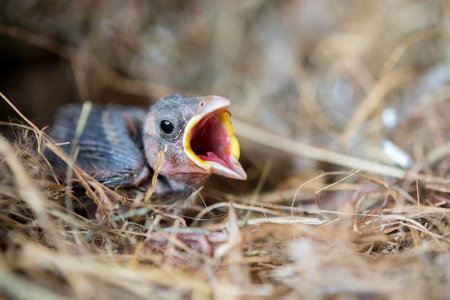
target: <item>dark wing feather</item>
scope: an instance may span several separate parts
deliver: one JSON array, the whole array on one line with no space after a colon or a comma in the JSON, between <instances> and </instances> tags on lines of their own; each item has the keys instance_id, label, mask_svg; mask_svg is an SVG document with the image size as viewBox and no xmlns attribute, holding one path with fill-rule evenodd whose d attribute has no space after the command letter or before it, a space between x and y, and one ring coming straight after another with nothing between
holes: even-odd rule
<instances>
[{"instance_id":1,"label":"dark wing feather","mask_svg":"<svg viewBox=\"0 0 450 300\"><path fill-rule=\"evenodd\" d=\"M144 154L142 140L142 124L146 114L144 110L122 106L93 106L80 139L78 156L76 162L79 167L101 182L110 187L134 185L149 175L149 169ZM61 143L73 141L81 109L81 105L68 105L59 110L55 120L54 126L50 133L51 137L57 142ZM60 161L54 164L59 174L65 174L68 166ZM69 154L72 144L59 146Z\"/></svg>"}]
</instances>

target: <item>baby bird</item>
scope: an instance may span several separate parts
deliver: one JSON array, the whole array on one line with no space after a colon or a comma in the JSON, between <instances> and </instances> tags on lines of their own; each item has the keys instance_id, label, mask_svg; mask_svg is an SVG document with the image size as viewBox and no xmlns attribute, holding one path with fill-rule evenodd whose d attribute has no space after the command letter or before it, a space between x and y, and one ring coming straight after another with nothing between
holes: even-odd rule
<instances>
[{"instance_id":1,"label":"baby bird","mask_svg":"<svg viewBox=\"0 0 450 300\"><path fill-rule=\"evenodd\" d=\"M167 148L164 164L160 173L158 186L155 193L159 194L187 192L203 185L211 174L215 174L244 181L248 177L238 160L240 151L238 142L234 134L227 108L231 103L228 99L218 96L190 97L178 94L172 94L161 99L147 111L139 108L126 106L94 106L90 113L85 127L80 138L76 164L93 177L109 187L132 186L150 187L158 152ZM50 136L68 153L75 135L75 131L81 111L81 105L69 105L62 108L57 115ZM53 157L51 161L60 177L64 176L67 166L58 158Z\"/></svg>"}]
</instances>

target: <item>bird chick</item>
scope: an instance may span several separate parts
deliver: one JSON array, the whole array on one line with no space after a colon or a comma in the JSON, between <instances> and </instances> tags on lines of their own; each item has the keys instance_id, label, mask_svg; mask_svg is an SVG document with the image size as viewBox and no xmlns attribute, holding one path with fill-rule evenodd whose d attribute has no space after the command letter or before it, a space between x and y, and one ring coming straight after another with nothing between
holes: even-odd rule
<instances>
[{"instance_id":1,"label":"bird chick","mask_svg":"<svg viewBox=\"0 0 450 300\"><path fill-rule=\"evenodd\" d=\"M167 147L164 164L159 177L160 183L155 192L160 194L185 191L202 186L211 174L215 174L244 181L247 176L239 162L239 144L234 134L227 108L232 103L227 99L219 96L189 97L178 94L172 94L161 99L148 110L126 106L94 106L90 113L85 127L80 137L76 162L79 167L99 181L110 187L135 186L149 188L154 171L157 153ZM75 138L75 130L81 111L81 105L69 105L62 108L58 113L50 135L68 153L71 147L70 142ZM59 175L64 176L67 166L58 158L52 157L51 161Z\"/></svg>"}]
</instances>

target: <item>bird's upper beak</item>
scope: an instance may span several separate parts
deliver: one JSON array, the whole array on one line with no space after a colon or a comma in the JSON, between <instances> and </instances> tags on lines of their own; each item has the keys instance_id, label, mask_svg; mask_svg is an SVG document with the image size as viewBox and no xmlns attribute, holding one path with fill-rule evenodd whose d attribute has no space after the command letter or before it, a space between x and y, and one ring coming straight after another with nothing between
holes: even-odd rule
<instances>
[{"instance_id":1,"label":"bird's upper beak","mask_svg":"<svg viewBox=\"0 0 450 300\"><path fill-rule=\"evenodd\" d=\"M232 103L228 99L218 96L206 96L201 101L198 112L190 119L186 125L183 138L183 147L187 157L193 161L196 165L211 174L216 174L236 179L245 180L247 175L238 160L240 153L239 143L234 134L230 119L230 115L226 108Z\"/></svg>"}]
</instances>

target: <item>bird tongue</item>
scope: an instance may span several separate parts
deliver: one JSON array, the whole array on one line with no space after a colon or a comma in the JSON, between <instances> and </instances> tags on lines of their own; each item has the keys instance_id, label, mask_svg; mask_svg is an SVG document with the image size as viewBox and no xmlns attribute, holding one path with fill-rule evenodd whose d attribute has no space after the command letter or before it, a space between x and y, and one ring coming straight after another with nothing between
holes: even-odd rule
<instances>
[{"instance_id":1,"label":"bird tongue","mask_svg":"<svg viewBox=\"0 0 450 300\"><path fill-rule=\"evenodd\" d=\"M219 157L213 152L207 152L207 155L198 155L199 158L205 161L210 161L218 163L228 168L228 167L224 160Z\"/></svg>"}]
</instances>

